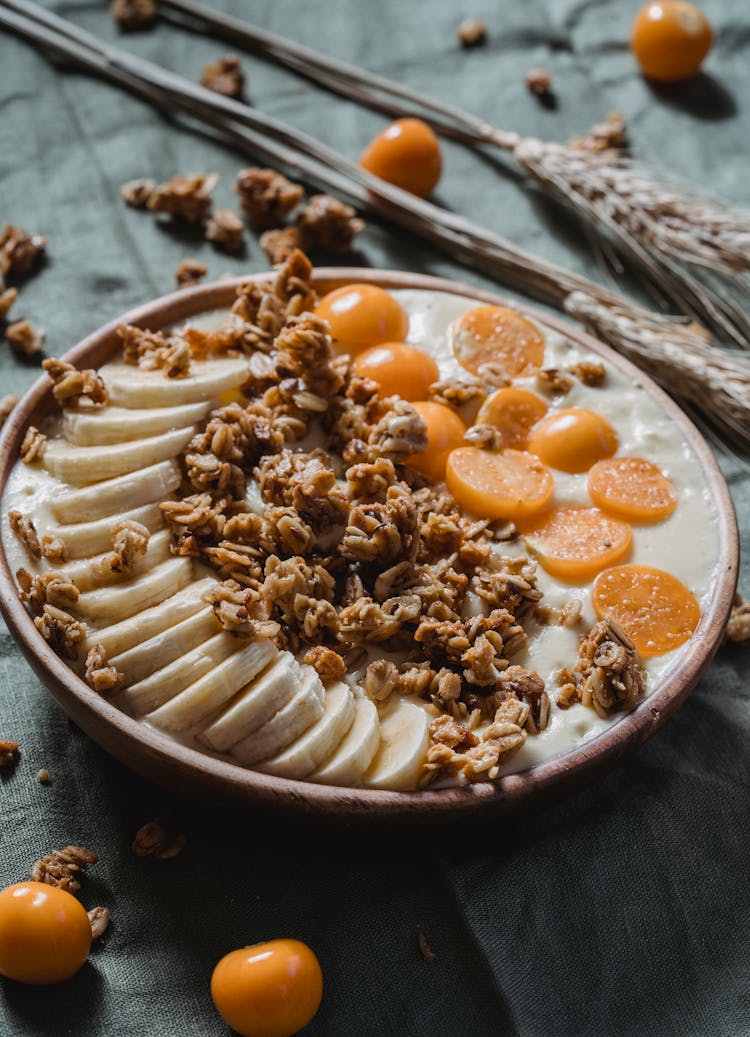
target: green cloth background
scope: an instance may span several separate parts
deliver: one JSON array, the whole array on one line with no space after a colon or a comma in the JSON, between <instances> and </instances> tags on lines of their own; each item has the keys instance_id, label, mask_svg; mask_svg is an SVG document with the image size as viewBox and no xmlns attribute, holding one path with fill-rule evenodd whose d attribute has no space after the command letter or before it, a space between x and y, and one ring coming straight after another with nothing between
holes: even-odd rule
<instances>
[{"instance_id":1,"label":"green cloth background","mask_svg":"<svg viewBox=\"0 0 750 1037\"><path fill-rule=\"evenodd\" d=\"M295 825L195 808L152 787L109 758L68 722L5 633L0 638L0 735L23 742L19 766L0 777L0 886L25 878L38 855L73 841L101 855L81 893L86 904L110 906L113 926L77 979L56 988L37 990L0 981L0 1035L100 1037L213 1037L227 1032L209 1000L208 983L213 965L229 949L286 934L309 942L321 959L326 987L321 1011L307 1032L317 1037L623 1035L737 1035L750 1033L750 702L750 650L724 649L686 705L636 756L587 791L544 813L468 832L457 825L414 837ZM558 140L580 134L614 108L625 113L637 154L747 206L750 153L750 11L745 0L704 0L718 37L705 74L682 88L651 89L637 73L625 43L637 0L528 0L513 2L286 0L254 4L223 0L225 10L454 102L507 128ZM222 175L216 203L231 207L233 175L248 159L208 139L175 127L139 101L47 59L13 37L0 37L0 217L49 236L49 263L24 286L16 310L46 328L49 354L57 355L125 309L172 289L176 264L188 254L206 261L212 277L264 268L264 256L253 238L244 259L230 258L121 204L118 187L132 177L214 170ZM439 201L570 267L604 278L580 224L521 182L510 167L446 143ZM323 92L272 66L246 58L251 102L355 157L385 119ZM439 274L490 284L396 231L371 223L358 240L357 263ZM162 23L153 32L125 37L122 45L193 78L227 46ZM129 846L136 828L158 815L189 835L185 853L167 862L135 859ZM118 39L102 1L70 0L54 8L106 40ZM750 478L740 463L724 459L748 549ZM453 33L466 14L485 18L490 40L481 50L460 51ZM524 87L525 72L538 64L552 72L558 105L545 109ZM38 374L4 350L0 356L0 389L21 392ZM436 960L422 960L417 931L424 931ZM34 775L44 766L53 778L46 787Z\"/></svg>"}]
</instances>

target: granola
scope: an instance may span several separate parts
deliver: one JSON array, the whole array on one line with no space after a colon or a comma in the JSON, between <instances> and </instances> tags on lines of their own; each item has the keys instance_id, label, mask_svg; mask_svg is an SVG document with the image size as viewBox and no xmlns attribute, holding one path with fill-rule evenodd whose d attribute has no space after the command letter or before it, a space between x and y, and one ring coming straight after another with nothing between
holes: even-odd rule
<instances>
[{"instance_id":1,"label":"granola","mask_svg":"<svg viewBox=\"0 0 750 1037\"><path fill-rule=\"evenodd\" d=\"M245 227L243 222L232 210L216 210L207 220L205 232L206 238L218 246L230 252L240 252L244 246L244 237Z\"/></svg>"},{"instance_id":2,"label":"granola","mask_svg":"<svg viewBox=\"0 0 750 1037\"><path fill-rule=\"evenodd\" d=\"M111 0L110 7L111 16L121 30L126 31L134 31L150 27L156 20L158 16L158 9L156 0Z\"/></svg>"},{"instance_id":3,"label":"granola","mask_svg":"<svg viewBox=\"0 0 750 1037\"><path fill-rule=\"evenodd\" d=\"M162 860L174 858L181 853L187 842L187 837L183 834L178 834L164 826L158 818L157 818L141 826L136 833L131 848L136 857L149 857Z\"/></svg>"},{"instance_id":4,"label":"granola","mask_svg":"<svg viewBox=\"0 0 750 1037\"><path fill-rule=\"evenodd\" d=\"M217 62L206 64L203 69L201 79L201 84L208 89L227 97L236 98L241 98L245 85L245 79L239 58L235 55L225 55L219 58Z\"/></svg>"},{"instance_id":5,"label":"granola","mask_svg":"<svg viewBox=\"0 0 750 1037\"><path fill-rule=\"evenodd\" d=\"M0 277L4 277L10 273L15 274L28 274L46 252L47 238L37 234L29 234L21 228L7 223L0 232Z\"/></svg>"},{"instance_id":6,"label":"granola","mask_svg":"<svg viewBox=\"0 0 750 1037\"><path fill-rule=\"evenodd\" d=\"M191 174L189 175L177 175L167 182L157 186L150 195L147 202L148 211L158 214L166 214L180 218L190 223L202 223L210 213L212 205L212 193L219 179L217 174Z\"/></svg>"},{"instance_id":7,"label":"granola","mask_svg":"<svg viewBox=\"0 0 750 1037\"><path fill-rule=\"evenodd\" d=\"M107 654L102 644L96 644L90 650L85 661L85 679L97 694L106 695L111 694L121 689L124 679L124 675L109 664Z\"/></svg>"},{"instance_id":8,"label":"granola","mask_svg":"<svg viewBox=\"0 0 750 1037\"><path fill-rule=\"evenodd\" d=\"M729 642L737 644L750 642L750 602L737 593L727 625L726 637Z\"/></svg>"},{"instance_id":9,"label":"granola","mask_svg":"<svg viewBox=\"0 0 750 1037\"><path fill-rule=\"evenodd\" d=\"M329 195L319 194L310 197L306 205L299 214L297 222L301 234L302 248L314 250L318 249L335 254L348 252L351 248L353 238L364 229L364 222L356 216L356 211L349 205Z\"/></svg>"},{"instance_id":10,"label":"granola","mask_svg":"<svg viewBox=\"0 0 750 1037\"><path fill-rule=\"evenodd\" d=\"M61 850L54 850L34 863L32 867L30 877L33 881L55 886L71 893L75 893L79 890L81 885L78 876L87 870L89 866L96 863L98 859L95 853L83 847L71 845Z\"/></svg>"},{"instance_id":11,"label":"granola","mask_svg":"<svg viewBox=\"0 0 750 1037\"><path fill-rule=\"evenodd\" d=\"M607 717L617 711L633 708L646 686L646 674L637 651L631 640L613 620L605 619L594 625L581 643L578 656L573 670L583 704L591 706L600 717Z\"/></svg>"},{"instance_id":12,"label":"granola","mask_svg":"<svg viewBox=\"0 0 750 1037\"><path fill-rule=\"evenodd\" d=\"M8 513L10 528L24 548L30 558L40 559L42 555L42 548L33 519L22 515L18 510L11 509Z\"/></svg>"},{"instance_id":13,"label":"granola","mask_svg":"<svg viewBox=\"0 0 750 1037\"><path fill-rule=\"evenodd\" d=\"M27 358L35 357L44 350L44 335L26 319L21 319L8 324L5 330L5 336L14 351L20 356Z\"/></svg>"},{"instance_id":14,"label":"granola","mask_svg":"<svg viewBox=\"0 0 750 1037\"><path fill-rule=\"evenodd\" d=\"M124 202L131 207L138 209L146 209L150 198L157 186L155 180L148 178L140 178L124 183L120 190L121 196Z\"/></svg>"},{"instance_id":15,"label":"granola","mask_svg":"<svg viewBox=\"0 0 750 1037\"><path fill-rule=\"evenodd\" d=\"M23 440L20 448L21 458L24 464L31 465L42 459L47 440L47 436L34 426L29 426Z\"/></svg>"},{"instance_id":16,"label":"granola","mask_svg":"<svg viewBox=\"0 0 750 1037\"><path fill-rule=\"evenodd\" d=\"M190 257L181 261L175 272L175 277L178 287L184 288L191 287L200 283L202 279L206 276L208 269L204 264L196 259Z\"/></svg>"},{"instance_id":17,"label":"granola","mask_svg":"<svg viewBox=\"0 0 750 1037\"><path fill-rule=\"evenodd\" d=\"M304 197L304 189L272 169L252 167L243 170L237 175L235 187L242 207L254 227L261 229L277 228L282 222L300 203Z\"/></svg>"},{"instance_id":18,"label":"granola","mask_svg":"<svg viewBox=\"0 0 750 1037\"><path fill-rule=\"evenodd\" d=\"M53 383L53 396L60 406L75 408L85 406L102 407L108 403L109 397L103 381L94 369L77 370L73 365L54 358L49 358L43 362L42 366Z\"/></svg>"}]
</instances>

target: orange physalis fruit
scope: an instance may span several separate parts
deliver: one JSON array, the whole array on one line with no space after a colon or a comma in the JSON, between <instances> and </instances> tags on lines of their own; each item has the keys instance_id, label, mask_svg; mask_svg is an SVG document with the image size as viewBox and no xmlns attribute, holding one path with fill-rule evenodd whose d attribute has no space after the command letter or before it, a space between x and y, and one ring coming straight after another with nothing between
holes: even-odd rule
<instances>
[{"instance_id":1,"label":"orange physalis fruit","mask_svg":"<svg viewBox=\"0 0 750 1037\"><path fill-rule=\"evenodd\" d=\"M486 305L471 309L462 315L453 327L453 349L458 362L473 374L479 375L481 365L491 363L499 364L507 376L513 378L533 375L544 363L545 336L542 331L528 319L513 311L499 306Z\"/></svg>"},{"instance_id":2,"label":"orange physalis fruit","mask_svg":"<svg viewBox=\"0 0 750 1037\"><path fill-rule=\"evenodd\" d=\"M547 405L537 394L522 388L506 387L498 390L487 399L477 414L476 423L480 425L490 425L500 430L502 437L502 446L506 448L525 449L531 428L547 413Z\"/></svg>"},{"instance_id":3,"label":"orange physalis fruit","mask_svg":"<svg viewBox=\"0 0 750 1037\"><path fill-rule=\"evenodd\" d=\"M651 462L638 458L615 457L597 462L589 471L588 488L592 501L600 508L617 516L633 522L649 523L658 522L671 514L677 502L671 481Z\"/></svg>"},{"instance_id":4,"label":"orange physalis fruit","mask_svg":"<svg viewBox=\"0 0 750 1037\"><path fill-rule=\"evenodd\" d=\"M633 565L620 565L600 573L594 582L592 590L593 605L598 618L610 617L617 622L630 637L642 658L648 658L666 653L680 646L694 633L700 618L700 607L694 595L675 576L654 567Z\"/></svg>"},{"instance_id":5,"label":"orange physalis fruit","mask_svg":"<svg viewBox=\"0 0 750 1037\"><path fill-rule=\"evenodd\" d=\"M676 81L688 78L696 74L713 43L713 32L707 18L699 8L685 0L656 0L645 5L637 14L632 27L630 45L636 59L645 75L657 81Z\"/></svg>"},{"instance_id":6,"label":"orange physalis fruit","mask_svg":"<svg viewBox=\"0 0 750 1037\"><path fill-rule=\"evenodd\" d=\"M407 313L389 293L375 285L355 283L334 290L323 297L315 310L315 315L329 322L334 345L340 350L355 354L380 343L403 340L408 333L409 321Z\"/></svg>"},{"instance_id":7,"label":"orange physalis fruit","mask_svg":"<svg viewBox=\"0 0 750 1037\"><path fill-rule=\"evenodd\" d=\"M462 445L466 427L463 421L451 408L437 402L414 402L413 406L425 423L427 428L428 445L426 450L407 458L407 463L429 477L433 482L440 482L446 478L446 463L451 451Z\"/></svg>"},{"instance_id":8,"label":"orange physalis fruit","mask_svg":"<svg viewBox=\"0 0 750 1037\"><path fill-rule=\"evenodd\" d=\"M442 162L439 142L431 127L421 120L414 118L401 118L392 123L373 140L360 157L360 166L381 179L423 198L428 197L437 185L442 171Z\"/></svg>"},{"instance_id":9,"label":"orange physalis fruit","mask_svg":"<svg viewBox=\"0 0 750 1037\"><path fill-rule=\"evenodd\" d=\"M88 956L92 939L90 922L83 906L74 896L61 888L37 882L30 881L12 885L0 893L0 974L23 983L37 985L54 984L68 979L80 970Z\"/></svg>"},{"instance_id":10,"label":"orange physalis fruit","mask_svg":"<svg viewBox=\"0 0 750 1037\"><path fill-rule=\"evenodd\" d=\"M477 516L484 518L518 521L534 517L550 506L555 486L551 474L537 458L527 453L509 449L497 454L472 447L460 447L450 454L445 472L448 488L460 505Z\"/></svg>"},{"instance_id":11,"label":"orange physalis fruit","mask_svg":"<svg viewBox=\"0 0 750 1037\"><path fill-rule=\"evenodd\" d=\"M581 473L588 470L595 462L614 454L618 446L617 434L607 420L596 412L581 408L570 408L550 412L538 422L531 431L528 441L528 450L538 456L546 464L555 469L570 473Z\"/></svg>"},{"instance_id":12,"label":"orange physalis fruit","mask_svg":"<svg viewBox=\"0 0 750 1037\"><path fill-rule=\"evenodd\" d=\"M614 565L625 557L631 548L632 532L628 524L618 519L606 516L596 508L565 507L556 509L531 527L525 526L523 530L527 543L544 569L553 576L568 582L580 582L589 579L606 567Z\"/></svg>"},{"instance_id":13,"label":"orange physalis fruit","mask_svg":"<svg viewBox=\"0 0 750 1037\"><path fill-rule=\"evenodd\" d=\"M353 368L355 374L361 377L370 379L378 384L381 397L397 395L408 401L427 400L430 385L439 379L439 371L436 363L428 354L418 347L398 342L386 342L368 349L359 354L354 361Z\"/></svg>"},{"instance_id":14,"label":"orange physalis fruit","mask_svg":"<svg viewBox=\"0 0 750 1037\"><path fill-rule=\"evenodd\" d=\"M278 939L236 950L223 957L215 967L211 980L211 996L218 1011L226 1023L242 1037L290 1037L306 1026L318 1010L322 996L322 972L318 961L312 950L302 942L291 939Z\"/></svg>"}]
</instances>

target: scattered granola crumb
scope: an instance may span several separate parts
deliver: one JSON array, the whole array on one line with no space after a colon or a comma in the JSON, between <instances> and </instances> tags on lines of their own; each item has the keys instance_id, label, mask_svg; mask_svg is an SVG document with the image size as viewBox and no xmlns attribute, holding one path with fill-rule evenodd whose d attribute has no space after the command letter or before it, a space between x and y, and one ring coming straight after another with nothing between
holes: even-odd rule
<instances>
[{"instance_id":1,"label":"scattered granola crumb","mask_svg":"<svg viewBox=\"0 0 750 1037\"><path fill-rule=\"evenodd\" d=\"M219 58L217 62L206 64L203 69L201 80L201 84L208 89L225 96L235 98L241 98L245 84L245 77L242 70L240 60L236 55L225 55Z\"/></svg>"},{"instance_id":2,"label":"scattered granola crumb","mask_svg":"<svg viewBox=\"0 0 750 1037\"><path fill-rule=\"evenodd\" d=\"M570 373L585 385L591 387L600 387L606 380L606 370L605 366L601 361L587 360L583 360L570 367Z\"/></svg>"},{"instance_id":3,"label":"scattered granola crumb","mask_svg":"<svg viewBox=\"0 0 750 1037\"><path fill-rule=\"evenodd\" d=\"M417 932L418 943L421 954L426 961L433 961L436 957L427 940L424 933L419 929Z\"/></svg>"},{"instance_id":4,"label":"scattered granola crumb","mask_svg":"<svg viewBox=\"0 0 750 1037\"><path fill-rule=\"evenodd\" d=\"M0 739L0 768L8 766L15 762L18 751L21 744L15 741Z\"/></svg>"},{"instance_id":5,"label":"scattered granola crumb","mask_svg":"<svg viewBox=\"0 0 750 1037\"><path fill-rule=\"evenodd\" d=\"M202 279L206 276L208 269L203 263L193 257L189 257L181 261L175 272L175 279L178 287L183 288L191 287L200 283Z\"/></svg>"},{"instance_id":6,"label":"scattered granola crumb","mask_svg":"<svg viewBox=\"0 0 750 1037\"><path fill-rule=\"evenodd\" d=\"M124 675L109 664L107 653L101 644L96 644L90 650L87 656L85 666L85 678L89 685L99 694L104 696L118 691L122 686L124 679Z\"/></svg>"},{"instance_id":7,"label":"scattered granola crumb","mask_svg":"<svg viewBox=\"0 0 750 1037\"><path fill-rule=\"evenodd\" d=\"M3 290L2 279L0 279L0 321L6 320L10 310L17 299L18 295L18 291L14 286Z\"/></svg>"},{"instance_id":8,"label":"scattered granola crumb","mask_svg":"<svg viewBox=\"0 0 750 1037\"><path fill-rule=\"evenodd\" d=\"M12 509L7 513L11 530L22 545L30 557L37 559L42 557L42 549L34 523L33 519L23 516L21 512Z\"/></svg>"},{"instance_id":9,"label":"scattered granola crumb","mask_svg":"<svg viewBox=\"0 0 750 1037\"><path fill-rule=\"evenodd\" d=\"M211 215L206 224L205 235L208 240L230 252L238 252L243 249L245 226L240 217L230 210L218 210Z\"/></svg>"},{"instance_id":10,"label":"scattered granola crumb","mask_svg":"<svg viewBox=\"0 0 750 1037\"><path fill-rule=\"evenodd\" d=\"M48 358L41 364L53 383L53 396L61 406L77 408L83 404L98 407L106 405L109 399L106 387L95 369L78 370L72 365L54 358Z\"/></svg>"},{"instance_id":11,"label":"scattered granola crumb","mask_svg":"<svg viewBox=\"0 0 750 1037\"><path fill-rule=\"evenodd\" d=\"M105 907L101 906L97 906L87 912L91 928L92 941L100 938L108 928L110 921L110 911Z\"/></svg>"},{"instance_id":12,"label":"scattered granola crumb","mask_svg":"<svg viewBox=\"0 0 750 1037\"><path fill-rule=\"evenodd\" d=\"M18 402L18 397L11 394L7 394L0 399L0 428L2 428Z\"/></svg>"},{"instance_id":13,"label":"scattered granola crumb","mask_svg":"<svg viewBox=\"0 0 750 1037\"><path fill-rule=\"evenodd\" d=\"M110 7L111 16L121 30L128 31L133 31L150 27L156 20L158 16L158 10L156 0L112 0Z\"/></svg>"},{"instance_id":14,"label":"scattered granola crumb","mask_svg":"<svg viewBox=\"0 0 750 1037\"><path fill-rule=\"evenodd\" d=\"M475 413L486 399L488 394L484 386L478 381L472 381L459 378L446 378L432 384L429 389L430 399L443 404L457 410L471 404Z\"/></svg>"},{"instance_id":15,"label":"scattered granola crumb","mask_svg":"<svg viewBox=\"0 0 750 1037\"><path fill-rule=\"evenodd\" d=\"M346 664L343 658L338 652L323 646L313 646L307 650L304 656L304 662L314 667L323 682L328 683L342 679L346 672Z\"/></svg>"},{"instance_id":16,"label":"scattered granola crumb","mask_svg":"<svg viewBox=\"0 0 750 1037\"><path fill-rule=\"evenodd\" d=\"M70 845L61 850L55 850L34 863L31 870L31 880L58 887L71 893L76 893L80 888L80 883L77 876L98 860L97 855L91 851L79 846Z\"/></svg>"},{"instance_id":17,"label":"scattered granola crumb","mask_svg":"<svg viewBox=\"0 0 750 1037\"><path fill-rule=\"evenodd\" d=\"M469 17L463 20L459 25L457 29L457 37L459 41L464 48L470 48L478 46L484 43L486 39L486 25L481 19Z\"/></svg>"},{"instance_id":18,"label":"scattered granola crumb","mask_svg":"<svg viewBox=\"0 0 750 1037\"><path fill-rule=\"evenodd\" d=\"M192 355L188 342L183 339L177 339L167 349L164 354L164 375L168 378L176 378L185 377L189 374Z\"/></svg>"},{"instance_id":19,"label":"scattered granola crumb","mask_svg":"<svg viewBox=\"0 0 750 1037\"><path fill-rule=\"evenodd\" d=\"M185 834L176 834L166 829L157 818L143 825L136 833L131 847L134 854L139 857L151 857L159 859L170 859L177 856L185 847L187 840Z\"/></svg>"},{"instance_id":20,"label":"scattered granola crumb","mask_svg":"<svg viewBox=\"0 0 750 1037\"><path fill-rule=\"evenodd\" d=\"M131 207L138 209L143 209L147 208L148 202L157 185L155 180L148 178L140 178L124 183L121 188L121 196L124 202Z\"/></svg>"},{"instance_id":21,"label":"scattered granola crumb","mask_svg":"<svg viewBox=\"0 0 750 1037\"><path fill-rule=\"evenodd\" d=\"M726 632L726 642L737 644L750 642L750 602L737 593L730 615Z\"/></svg>"},{"instance_id":22,"label":"scattered granola crumb","mask_svg":"<svg viewBox=\"0 0 750 1037\"><path fill-rule=\"evenodd\" d=\"M503 445L504 439L502 431L495 426L489 425L473 425L467 429L463 437L466 442L479 448L494 451L500 450Z\"/></svg>"},{"instance_id":23,"label":"scattered granola crumb","mask_svg":"<svg viewBox=\"0 0 750 1037\"><path fill-rule=\"evenodd\" d=\"M41 540L41 547L43 556L49 561L61 564L68 560L68 555L67 548L62 538L48 534L44 534Z\"/></svg>"},{"instance_id":24,"label":"scattered granola crumb","mask_svg":"<svg viewBox=\"0 0 750 1037\"><path fill-rule=\"evenodd\" d=\"M537 387L540 391L549 396L557 396L566 395L572 388L574 383L573 378L556 368L546 368L539 371L536 376L536 381Z\"/></svg>"},{"instance_id":25,"label":"scattered granola crumb","mask_svg":"<svg viewBox=\"0 0 750 1037\"><path fill-rule=\"evenodd\" d=\"M355 209L343 202L327 194L318 194L310 197L306 206L301 210L297 221L302 235L303 247L322 250L333 253L344 253L350 250L353 238L364 229L365 223L357 217Z\"/></svg>"},{"instance_id":26,"label":"scattered granola crumb","mask_svg":"<svg viewBox=\"0 0 750 1037\"><path fill-rule=\"evenodd\" d=\"M539 68L534 68L527 73L525 81L527 88L536 95L541 97L549 94L551 87L551 79L550 75L546 70Z\"/></svg>"},{"instance_id":27,"label":"scattered granola crumb","mask_svg":"<svg viewBox=\"0 0 750 1037\"><path fill-rule=\"evenodd\" d=\"M31 358L42 352L44 348L44 334L39 331L26 319L19 319L7 325L4 335L15 352L22 357Z\"/></svg>"},{"instance_id":28,"label":"scattered granola crumb","mask_svg":"<svg viewBox=\"0 0 750 1037\"><path fill-rule=\"evenodd\" d=\"M36 776L38 781L43 784L49 784L51 781L51 777L49 771L44 768L38 771Z\"/></svg>"},{"instance_id":29,"label":"scattered granola crumb","mask_svg":"<svg viewBox=\"0 0 750 1037\"><path fill-rule=\"evenodd\" d=\"M169 181L156 187L149 197L147 204L148 210L156 214L165 213L192 223L201 223L207 218L212 206L212 193L219 179L217 174L190 174L175 176Z\"/></svg>"},{"instance_id":30,"label":"scattered granola crumb","mask_svg":"<svg viewBox=\"0 0 750 1037\"><path fill-rule=\"evenodd\" d=\"M268 259L269 263L273 266L279 265L285 262L295 250L299 248L301 243L301 235L299 229L295 226L267 230L260 236L260 244Z\"/></svg>"},{"instance_id":31,"label":"scattered granola crumb","mask_svg":"<svg viewBox=\"0 0 750 1037\"><path fill-rule=\"evenodd\" d=\"M34 426L29 426L26 432L20 448L21 458L24 464L31 465L40 460L43 455L47 440L47 436Z\"/></svg>"},{"instance_id":32,"label":"scattered granola crumb","mask_svg":"<svg viewBox=\"0 0 750 1037\"><path fill-rule=\"evenodd\" d=\"M242 207L252 224L259 229L278 227L284 219L304 199L304 189L272 169L252 167L243 170L237 175L235 187Z\"/></svg>"},{"instance_id":33,"label":"scattered granola crumb","mask_svg":"<svg viewBox=\"0 0 750 1037\"><path fill-rule=\"evenodd\" d=\"M47 244L47 238L41 235L29 234L17 226L6 224L0 234L0 276L4 277L7 273L24 274L29 273L40 257L44 255Z\"/></svg>"},{"instance_id":34,"label":"scattered granola crumb","mask_svg":"<svg viewBox=\"0 0 750 1037\"><path fill-rule=\"evenodd\" d=\"M600 153L612 150L618 151L625 147L627 135L627 125L624 117L619 112L613 112L608 114L605 121L592 127L584 138L577 138L570 141L568 146L590 151L594 153Z\"/></svg>"}]
</instances>

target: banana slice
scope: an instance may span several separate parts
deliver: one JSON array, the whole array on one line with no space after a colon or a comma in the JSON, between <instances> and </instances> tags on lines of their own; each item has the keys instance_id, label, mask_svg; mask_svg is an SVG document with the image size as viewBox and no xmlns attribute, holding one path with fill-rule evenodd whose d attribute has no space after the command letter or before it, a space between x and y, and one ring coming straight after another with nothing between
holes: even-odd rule
<instances>
[{"instance_id":1,"label":"banana slice","mask_svg":"<svg viewBox=\"0 0 750 1037\"><path fill-rule=\"evenodd\" d=\"M317 783L351 787L360 784L363 775L370 765L378 748L380 741L380 726L377 708L368 698L361 698L356 702L354 718L348 732L333 753L314 771L309 775L308 780Z\"/></svg>"},{"instance_id":2,"label":"banana slice","mask_svg":"<svg viewBox=\"0 0 750 1037\"><path fill-rule=\"evenodd\" d=\"M398 700L390 706L380 715L380 745L370 767L363 776L362 783L367 787L392 790L408 790L416 788L429 744L429 719L425 710L420 706L405 700Z\"/></svg>"},{"instance_id":3,"label":"banana slice","mask_svg":"<svg viewBox=\"0 0 750 1037\"><path fill-rule=\"evenodd\" d=\"M247 363L244 359L222 358L191 363L190 373L186 377L176 378L166 378L162 370L148 371L120 362L114 362L99 368L99 374L106 384L111 403L128 408L143 408L173 406L212 400L225 390L237 387L246 380L248 371Z\"/></svg>"},{"instance_id":4,"label":"banana slice","mask_svg":"<svg viewBox=\"0 0 750 1037\"><path fill-rule=\"evenodd\" d=\"M163 601L158 605L140 612L122 621L93 632L88 637L85 644L86 652L97 643L102 645L110 658L120 655L135 645L146 641L163 631L202 610L205 606L204 597L217 584L213 578L207 577L189 585Z\"/></svg>"},{"instance_id":5,"label":"banana slice","mask_svg":"<svg viewBox=\"0 0 750 1037\"><path fill-rule=\"evenodd\" d=\"M281 751L320 719L325 709L320 697L326 693L316 672L309 666L301 666L290 656L291 663L287 663L288 669L288 680L298 688L286 705L261 727L234 745L230 752L232 756L245 765L252 765Z\"/></svg>"},{"instance_id":6,"label":"banana slice","mask_svg":"<svg viewBox=\"0 0 750 1037\"><path fill-rule=\"evenodd\" d=\"M104 567L99 572L99 564L107 558L108 551L100 555L67 563L57 570L69 579L80 591L88 591L96 587L115 584L123 581L123 576ZM150 538L146 553L136 560L129 575L130 578L143 574L170 557L171 532L163 528Z\"/></svg>"},{"instance_id":7,"label":"banana slice","mask_svg":"<svg viewBox=\"0 0 750 1037\"><path fill-rule=\"evenodd\" d=\"M162 515L158 504L149 504L138 508L90 522L53 527L46 530L50 535L61 539L65 545L69 558L75 559L105 552L111 545L112 527L120 521L130 520L140 523L153 533L163 526Z\"/></svg>"},{"instance_id":8,"label":"banana slice","mask_svg":"<svg viewBox=\"0 0 750 1037\"><path fill-rule=\"evenodd\" d=\"M329 756L351 728L355 713L354 700L348 685L342 682L337 682L327 688L325 706L322 717L281 753L256 765L257 770L281 777L304 779L324 760Z\"/></svg>"},{"instance_id":9,"label":"banana slice","mask_svg":"<svg viewBox=\"0 0 750 1037\"><path fill-rule=\"evenodd\" d=\"M60 440L53 440L46 445L43 456L43 466L51 475L71 485L82 486L130 473L175 457L187 444L194 435L196 426L192 425L145 439L120 444L86 447L69 445Z\"/></svg>"},{"instance_id":10,"label":"banana slice","mask_svg":"<svg viewBox=\"0 0 750 1037\"><path fill-rule=\"evenodd\" d=\"M206 642L222 630L210 606L206 606L200 611L150 638L115 656L110 656L110 664L125 675L128 685L133 685Z\"/></svg>"},{"instance_id":11,"label":"banana slice","mask_svg":"<svg viewBox=\"0 0 750 1037\"><path fill-rule=\"evenodd\" d=\"M119 696L118 703L136 715L150 713L160 707L238 653L242 646L238 639L222 630L202 644L130 686ZM130 680L128 672L124 669L126 680Z\"/></svg>"},{"instance_id":12,"label":"banana slice","mask_svg":"<svg viewBox=\"0 0 750 1037\"><path fill-rule=\"evenodd\" d=\"M148 720L160 729L177 734L196 729L220 710L222 706L261 671L278 652L273 642L267 639L246 644L203 676L149 715Z\"/></svg>"},{"instance_id":13,"label":"banana slice","mask_svg":"<svg viewBox=\"0 0 750 1037\"><path fill-rule=\"evenodd\" d=\"M181 482L180 468L173 459L143 469L83 488L65 492L51 499L50 504L56 519L61 523L85 522L111 515L115 512L122 511L123 507L131 508L165 499Z\"/></svg>"},{"instance_id":14,"label":"banana slice","mask_svg":"<svg viewBox=\"0 0 750 1037\"><path fill-rule=\"evenodd\" d=\"M298 689L302 678L300 671L293 666L286 657L289 653L283 653L276 662L256 678L200 736L199 740L218 752L226 752L230 747L257 730L286 705ZM321 705L324 693L323 684L312 681L312 689L319 693Z\"/></svg>"},{"instance_id":15,"label":"banana slice","mask_svg":"<svg viewBox=\"0 0 750 1037\"><path fill-rule=\"evenodd\" d=\"M80 594L76 607L77 612L92 622L113 623L130 616L162 601L175 593L192 580L192 566L189 558L171 558L140 577L121 584L96 589Z\"/></svg>"},{"instance_id":16,"label":"banana slice","mask_svg":"<svg viewBox=\"0 0 750 1037\"><path fill-rule=\"evenodd\" d=\"M204 401L172 407L137 409L129 409L112 406L90 411L64 410L62 432L68 442L78 446L93 446L123 443L155 436L196 423L205 417L210 409L210 403Z\"/></svg>"}]
</instances>

